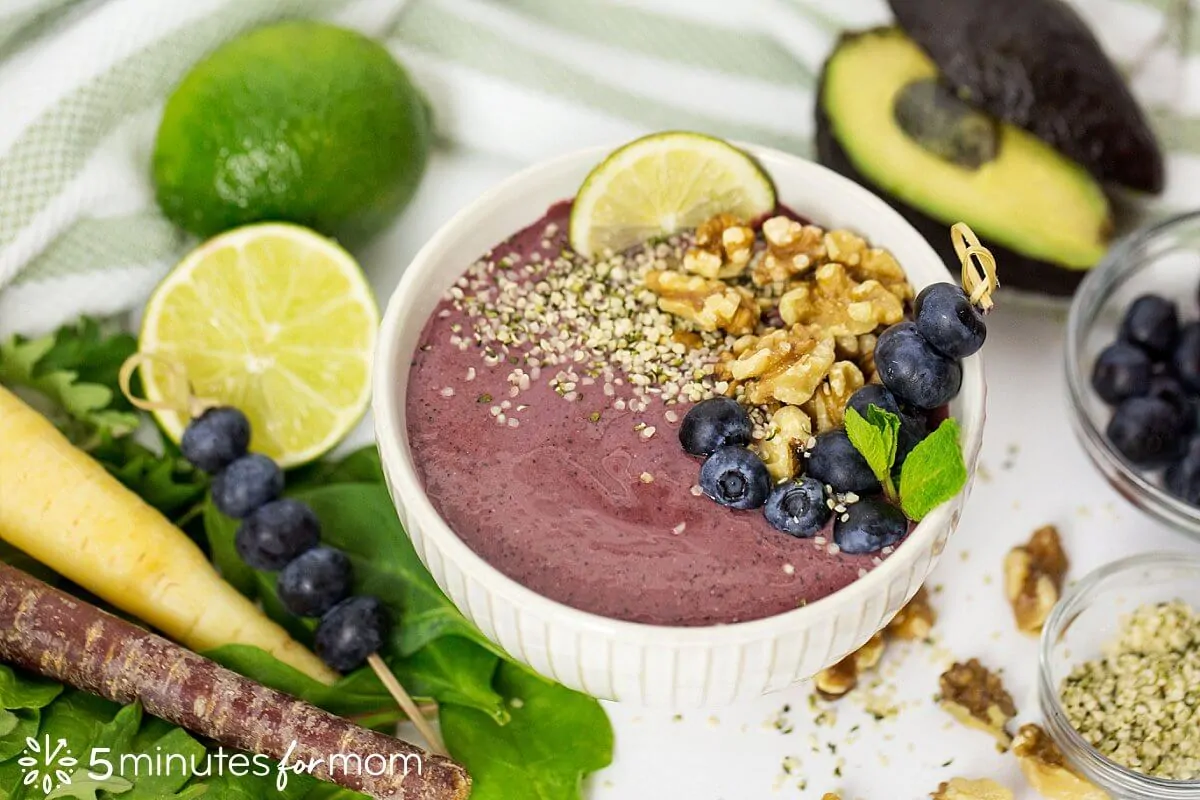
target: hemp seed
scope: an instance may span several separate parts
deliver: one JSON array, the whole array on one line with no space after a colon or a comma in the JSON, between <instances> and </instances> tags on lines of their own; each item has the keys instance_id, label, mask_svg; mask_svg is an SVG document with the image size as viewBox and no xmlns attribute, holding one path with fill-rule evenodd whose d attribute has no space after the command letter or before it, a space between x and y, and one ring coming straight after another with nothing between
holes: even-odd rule
<instances>
[{"instance_id":1,"label":"hemp seed","mask_svg":"<svg viewBox=\"0 0 1200 800\"><path fill-rule=\"evenodd\" d=\"M1070 724L1095 748L1110 759L1136 772L1159 778L1189 780L1200 776L1200 612L1179 600L1140 607L1123 622L1118 638L1107 650L1105 657L1080 664L1064 681L1059 695Z\"/></svg>"}]
</instances>

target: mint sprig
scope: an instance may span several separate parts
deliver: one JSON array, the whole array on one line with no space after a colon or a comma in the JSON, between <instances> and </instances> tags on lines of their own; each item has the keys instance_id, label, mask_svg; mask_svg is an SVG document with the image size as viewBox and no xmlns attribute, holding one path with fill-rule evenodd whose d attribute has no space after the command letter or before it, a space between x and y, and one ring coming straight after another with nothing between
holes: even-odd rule
<instances>
[{"instance_id":1,"label":"mint sprig","mask_svg":"<svg viewBox=\"0 0 1200 800\"><path fill-rule=\"evenodd\" d=\"M847 408L845 416L846 432L851 442L863 457L882 485L889 499L899 503L906 516L918 522L933 509L957 495L966 483L968 474L959 443L960 431L958 423L952 418L945 419L939 427L914 447L901 467L898 489L893 474L899 439L900 420L897 415L871 404L865 417L852 408Z\"/></svg>"}]
</instances>

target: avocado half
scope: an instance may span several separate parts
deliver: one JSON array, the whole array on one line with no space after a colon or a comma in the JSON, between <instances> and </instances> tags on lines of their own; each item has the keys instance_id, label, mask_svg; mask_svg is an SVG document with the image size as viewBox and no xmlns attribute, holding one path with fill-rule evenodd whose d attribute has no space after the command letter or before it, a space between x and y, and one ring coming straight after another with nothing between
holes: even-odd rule
<instances>
[{"instance_id":1,"label":"avocado half","mask_svg":"<svg viewBox=\"0 0 1200 800\"><path fill-rule=\"evenodd\" d=\"M949 225L964 220L997 256L1002 285L1053 295L1070 295L1084 275L1105 254L1112 231L1111 210L1102 186L1086 169L1029 132L973 108L946 86L932 60L898 28L883 28L844 35L824 65L816 108L817 150L819 161L881 195L915 226L951 266L958 262L949 238Z\"/></svg>"},{"instance_id":2,"label":"avocado half","mask_svg":"<svg viewBox=\"0 0 1200 800\"><path fill-rule=\"evenodd\" d=\"M941 76L958 94L996 118L1025 129L1084 166L1101 182L1157 195L1164 187L1164 159L1155 135L1126 82L1075 9L1062 0L888 0L899 27L923 49L938 66Z\"/></svg>"}]
</instances>

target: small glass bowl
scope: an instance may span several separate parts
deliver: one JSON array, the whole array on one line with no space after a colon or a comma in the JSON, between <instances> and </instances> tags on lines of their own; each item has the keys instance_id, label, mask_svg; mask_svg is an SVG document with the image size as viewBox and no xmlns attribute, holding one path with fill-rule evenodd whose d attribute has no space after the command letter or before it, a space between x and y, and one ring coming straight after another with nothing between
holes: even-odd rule
<instances>
[{"instance_id":1,"label":"small glass bowl","mask_svg":"<svg viewBox=\"0 0 1200 800\"><path fill-rule=\"evenodd\" d=\"M1136 232L1113 247L1099 265L1093 268L1077 290L1070 309L1066 334L1065 363L1071 423L1090 458L1113 487L1137 507L1173 527L1200 540L1200 510L1167 493L1150 473L1139 470L1111 447L1104 432L1112 411L1094 391L1090 380L1095 359L1103 348L1115 341L1125 308L1140 294L1154 292L1177 302L1182 322L1197 319L1197 289L1200 285L1200 212L1190 212Z\"/></svg>"},{"instance_id":2,"label":"small glass bowl","mask_svg":"<svg viewBox=\"0 0 1200 800\"><path fill-rule=\"evenodd\" d=\"M1123 618L1144 604L1181 600L1200 609L1200 557L1178 553L1150 553L1119 560L1092 572L1067 591L1047 620L1040 642L1038 693L1046 730L1073 765L1086 777L1117 800L1194 800L1200 796L1200 780L1170 780L1143 775L1117 764L1094 749L1070 724L1057 694L1062 682L1078 664L1101 657L1106 646L1117 637Z\"/></svg>"}]
</instances>

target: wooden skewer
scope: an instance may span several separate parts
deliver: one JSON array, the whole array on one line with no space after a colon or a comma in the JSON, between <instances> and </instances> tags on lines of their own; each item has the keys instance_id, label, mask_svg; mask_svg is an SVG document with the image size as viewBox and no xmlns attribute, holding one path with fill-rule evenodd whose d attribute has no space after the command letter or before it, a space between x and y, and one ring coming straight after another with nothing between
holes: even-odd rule
<instances>
[{"instance_id":1,"label":"wooden skewer","mask_svg":"<svg viewBox=\"0 0 1200 800\"><path fill-rule=\"evenodd\" d=\"M448 752L442 739L427 719L413 699L400 683L378 654L374 653L368 657L368 663L385 687L427 742L430 751L439 755L448 756Z\"/></svg>"}]
</instances>

